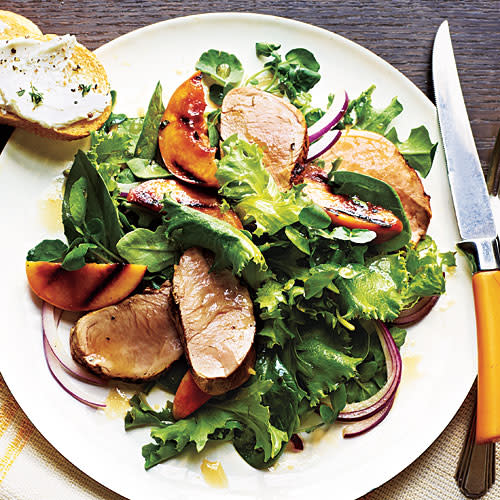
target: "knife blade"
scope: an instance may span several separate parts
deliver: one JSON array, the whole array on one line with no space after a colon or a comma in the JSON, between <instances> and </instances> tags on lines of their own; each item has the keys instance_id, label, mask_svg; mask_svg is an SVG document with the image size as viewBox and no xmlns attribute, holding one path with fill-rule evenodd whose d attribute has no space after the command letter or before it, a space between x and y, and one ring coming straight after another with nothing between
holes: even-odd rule
<instances>
[{"instance_id":1,"label":"knife blade","mask_svg":"<svg viewBox=\"0 0 500 500\"><path fill-rule=\"evenodd\" d=\"M449 180L459 231L463 240L457 246L472 255L476 264L472 278L478 342L478 392L476 434L476 441L481 443L500 440L500 263L499 242L484 177L474 141L461 89L452 46L448 23L444 21L439 28L435 38L432 57L432 68L437 111L448 171Z\"/></svg>"}]
</instances>

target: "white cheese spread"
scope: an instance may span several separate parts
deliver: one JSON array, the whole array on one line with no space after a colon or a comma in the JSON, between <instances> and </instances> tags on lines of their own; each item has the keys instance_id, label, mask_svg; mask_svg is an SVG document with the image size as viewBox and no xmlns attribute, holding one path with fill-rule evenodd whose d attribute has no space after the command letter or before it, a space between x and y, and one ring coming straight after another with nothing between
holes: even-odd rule
<instances>
[{"instance_id":1,"label":"white cheese spread","mask_svg":"<svg viewBox=\"0 0 500 500\"><path fill-rule=\"evenodd\" d=\"M28 38L18 38L7 40L0 40L0 112L10 112L29 121L35 122L47 128L62 128L84 119L92 120L98 117L110 103L110 93L101 93L107 89L100 89L98 83L92 79L92 75L84 75L77 64L72 61L73 50L77 42L73 35L66 35L47 40L39 40Z\"/></svg>"},{"instance_id":2,"label":"white cheese spread","mask_svg":"<svg viewBox=\"0 0 500 500\"><path fill-rule=\"evenodd\" d=\"M1 21L0 22L0 33L4 32L6 29L10 27L9 25Z\"/></svg>"}]
</instances>

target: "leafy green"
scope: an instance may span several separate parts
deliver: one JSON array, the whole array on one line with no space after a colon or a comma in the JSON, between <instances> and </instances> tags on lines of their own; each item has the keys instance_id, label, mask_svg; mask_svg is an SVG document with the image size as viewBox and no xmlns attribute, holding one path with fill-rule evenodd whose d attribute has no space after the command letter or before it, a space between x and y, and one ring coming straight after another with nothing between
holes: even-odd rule
<instances>
[{"instance_id":1,"label":"leafy green","mask_svg":"<svg viewBox=\"0 0 500 500\"><path fill-rule=\"evenodd\" d=\"M219 436L225 436L227 432L240 431L251 432L254 437L254 448L263 451L264 462L273 458L281 451L282 443L288 440L287 434L273 426L270 422L270 414L269 409L261 404L262 396L271 388L272 382L256 380L251 384L238 390L233 398L223 401L213 399L192 416L174 423L151 429L151 437L157 442L144 448L143 453L146 459L146 469L181 452L191 442L199 452L204 448L209 439L215 439Z\"/></svg>"},{"instance_id":2,"label":"leafy green","mask_svg":"<svg viewBox=\"0 0 500 500\"><path fill-rule=\"evenodd\" d=\"M171 174L163 167L157 163L153 160L148 160L141 158L132 158L126 162L126 163L130 170L136 178L141 179L149 179L164 178L171 177Z\"/></svg>"},{"instance_id":3,"label":"leafy green","mask_svg":"<svg viewBox=\"0 0 500 500\"><path fill-rule=\"evenodd\" d=\"M333 186L334 192L348 195L350 196L357 195L364 201L373 203L393 212L401 221L403 225L403 230L398 235L387 241L377 245L377 249L388 252L400 249L406 245L411 239L411 228L407 217L398 195L393 188L384 182L375 178L354 172L344 171L333 171L330 182Z\"/></svg>"},{"instance_id":4,"label":"leafy green","mask_svg":"<svg viewBox=\"0 0 500 500\"><path fill-rule=\"evenodd\" d=\"M431 170L433 160L437 147L437 143L432 143L429 136L429 133L425 126L421 126L411 130L410 134L407 140L403 142L399 140L395 127L391 128L386 134L386 138L393 142L404 157L408 164L417 171L425 178Z\"/></svg>"},{"instance_id":5,"label":"leafy green","mask_svg":"<svg viewBox=\"0 0 500 500\"><path fill-rule=\"evenodd\" d=\"M157 272L173 265L178 256L176 251L166 238L166 226L159 226L154 232L150 230L142 228L136 229L124 235L118 242L116 246L119 255L132 264L146 265L149 272Z\"/></svg>"},{"instance_id":6,"label":"leafy green","mask_svg":"<svg viewBox=\"0 0 500 500\"><path fill-rule=\"evenodd\" d=\"M68 247L65 243L58 239L54 240L43 240L33 248L28 251L26 259L29 261L44 261L49 262L60 261L64 256L68 250Z\"/></svg>"},{"instance_id":7,"label":"leafy green","mask_svg":"<svg viewBox=\"0 0 500 500\"><path fill-rule=\"evenodd\" d=\"M350 264L339 270L339 277L334 281L341 293L339 297L345 308L344 317L348 319L359 317L370 319L379 319L383 321L390 321L397 317L403 306L402 292L406 289L408 277L404 258L398 254L390 255L376 258L366 266L358 264Z\"/></svg>"},{"instance_id":8,"label":"leafy green","mask_svg":"<svg viewBox=\"0 0 500 500\"><path fill-rule=\"evenodd\" d=\"M129 401L131 408L127 413L125 417L125 430L130 430L136 428L148 426L160 426L166 423L174 422L172 411L172 404L169 400L163 410L159 411L155 411L149 404L143 396L139 394L135 394Z\"/></svg>"},{"instance_id":9,"label":"leafy green","mask_svg":"<svg viewBox=\"0 0 500 500\"><path fill-rule=\"evenodd\" d=\"M78 151L66 182L62 211L62 218L65 234L69 243L83 237L86 243L90 243L99 247L99 254L102 260L107 262L112 261L118 262L122 259L116 256L116 245L123 234L119 221L116 208L109 194L106 186L102 178L82 151Z\"/></svg>"},{"instance_id":10,"label":"leafy green","mask_svg":"<svg viewBox=\"0 0 500 500\"><path fill-rule=\"evenodd\" d=\"M376 110L372 104L372 95L375 89L374 84L368 89L361 93L359 97L350 101L346 114L341 123L341 127L351 126L356 129L373 131L385 136L389 140L394 143L409 165L420 173L423 177L427 176L431 168L437 145L431 142L428 131L424 125L412 130L406 141L401 142L394 127L388 130L389 126L393 119L401 113L403 109L397 98L393 99L387 107L381 110Z\"/></svg>"},{"instance_id":11,"label":"leafy green","mask_svg":"<svg viewBox=\"0 0 500 500\"><path fill-rule=\"evenodd\" d=\"M230 267L235 275L242 276L249 285L256 288L269 274L265 260L261 252L251 240L241 231L224 221L217 219L186 206L181 205L166 197L164 201L166 235L178 249L186 249L196 245L211 250L215 255L214 269Z\"/></svg>"},{"instance_id":12,"label":"leafy green","mask_svg":"<svg viewBox=\"0 0 500 500\"><path fill-rule=\"evenodd\" d=\"M135 158L141 158L147 160L151 160L155 157L158 139L158 132L162 116L165 108L164 107L162 99L162 85L158 82L150 101L143 123L142 129L137 142L134 154Z\"/></svg>"},{"instance_id":13,"label":"leafy green","mask_svg":"<svg viewBox=\"0 0 500 500\"><path fill-rule=\"evenodd\" d=\"M255 234L259 236L265 233L272 235L284 227L290 225L299 220L299 214L306 205L313 205L307 199L301 196L300 189L293 188L284 193L280 191L274 180L263 166L262 159L262 152L256 144L251 145L234 135L225 140L220 147L224 154L218 164L216 176L221 185L219 192L226 198L235 202L234 208L245 226L252 222L256 224ZM325 211L321 211L323 216Z\"/></svg>"},{"instance_id":14,"label":"leafy green","mask_svg":"<svg viewBox=\"0 0 500 500\"><path fill-rule=\"evenodd\" d=\"M219 145L220 135L218 130L219 122L220 124L221 110L217 109L207 114L207 129L209 141L211 147L215 147Z\"/></svg>"},{"instance_id":15,"label":"leafy green","mask_svg":"<svg viewBox=\"0 0 500 500\"><path fill-rule=\"evenodd\" d=\"M218 84L223 87L229 84L236 87L240 82L243 76L243 68L241 63L235 55L227 53L227 52L210 49L202 54L196 64L196 69L201 71L213 79Z\"/></svg>"},{"instance_id":16,"label":"leafy green","mask_svg":"<svg viewBox=\"0 0 500 500\"><path fill-rule=\"evenodd\" d=\"M285 95L293 102L301 92L308 92L321 78L319 73L318 73L320 66L312 53L308 50L304 48L298 48L290 50L283 59L279 53L280 45L264 43L256 43L256 54L260 57L271 58L264 65L264 69L248 79L249 83L260 86L266 91L277 94ZM258 78L262 73L266 73L271 76L263 80Z\"/></svg>"}]
</instances>

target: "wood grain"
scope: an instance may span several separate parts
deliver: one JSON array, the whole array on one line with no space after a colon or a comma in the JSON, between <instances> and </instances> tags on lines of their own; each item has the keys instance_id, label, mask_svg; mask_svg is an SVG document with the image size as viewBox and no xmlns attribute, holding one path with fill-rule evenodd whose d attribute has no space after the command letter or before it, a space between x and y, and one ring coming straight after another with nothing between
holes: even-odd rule
<instances>
[{"instance_id":1,"label":"wood grain","mask_svg":"<svg viewBox=\"0 0 500 500\"><path fill-rule=\"evenodd\" d=\"M319 26L344 36L370 49L400 70L433 100L430 66L432 43L437 28L443 19L449 19L464 94L481 161L486 166L500 120L500 37L499 20L500 0L474 0L465 1L449 0L405 0L397 1L375 0L363 3L358 0L344 0L340 2L313 0L306 1L294 0L235 0L231 1L213 0L202 2L191 0L154 1L150 0L65 0L23 1L1 0L0 8L14 11L29 18L39 25L43 32L62 34L70 32L76 35L80 41L92 49L118 36L148 24L185 15L207 12L258 12L296 19ZM0 145L7 131L0 129Z\"/></svg>"}]
</instances>

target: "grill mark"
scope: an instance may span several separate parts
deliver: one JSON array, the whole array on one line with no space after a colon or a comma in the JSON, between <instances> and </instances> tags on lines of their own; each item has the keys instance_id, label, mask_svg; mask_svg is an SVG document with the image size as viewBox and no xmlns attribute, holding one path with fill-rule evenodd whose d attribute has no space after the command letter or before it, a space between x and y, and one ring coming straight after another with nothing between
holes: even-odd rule
<instances>
[{"instance_id":1,"label":"grill mark","mask_svg":"<svg viewBox=\"0 0 500 500\"><path fill-rule=\"evenodd\" d=\"M339 215L343 214L363 220L367 222L372 223L384 228L388 228L392 227L391 224L386 222L379 219L373 218L368 215L362 213L358 213L354 211L342 210L336 209L329 207L325 207L325 210L335 215Z\"/></svg>"},{"instance_id":2,"label":"grill mark","mask_svg":"<svg viewBox=\"0 0 500 500\"><path fill-rule=\"evenodd\" d=\"M48 272L47 281L47 285L49 285L58 280L60 274L64 274L66 271L60 266L58 266L53 268L53 269L49 274Z\"/></svg>"},{"instance_id":3,"label":"grill mark","mask_svg":"<svg viewBox=\"0 0 500 500\"><path fill-rule=\"evenodd\" d=\"M108 271L107 275L87 296L81 303L83 306L87 306L109 287L113 282L117 280L120 275L125 271L128 265L119 263L117 264L112 264L113 267Z\"/></svg>"},{"instance_id":4,"label":"grill mark","mask_svg":"<svg viewBox=\"0 0 500 500\"><path fill-rule=\"evenodd\" d=\"M173 165L180 173L180 174L184 176L194 183L199 184L203 184L205 183L196 178L181 165L176 161L173 161Z\"/></svg>"}]
</instances>

